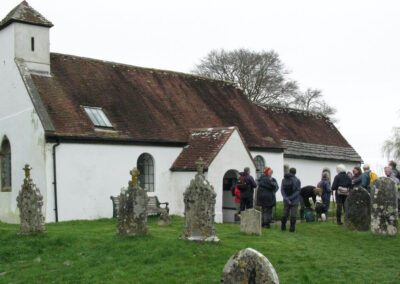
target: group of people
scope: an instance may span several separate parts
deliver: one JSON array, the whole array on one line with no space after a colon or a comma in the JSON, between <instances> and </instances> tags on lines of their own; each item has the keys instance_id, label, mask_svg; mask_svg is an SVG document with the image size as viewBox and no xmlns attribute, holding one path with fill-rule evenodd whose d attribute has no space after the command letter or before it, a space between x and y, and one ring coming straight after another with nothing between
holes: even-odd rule
<instances>
[{"instance_id":1,"label":"group of people","mask_svg":"<svg viewBox=\"0 0 400 284\"><path fill-rule=\"evenodd\" d=\"M331 185L330 179L330 175L328 171L323 171L321 179L316 186L310 186L301 187L301 181L296 176L296 168L291 168L285 174L280 187L275 178L272 177L273 171L270 167L266 167L263 173L258 180L258 185L250 174L250 168L246 167L239 175L238 180L231 189L235 196L235 201L240 207L239 213L245 210L253 207L253 202L254 191L258 186L256 197L256 204L262 208L262 226L269 229L272 222L272 215L273 209L276 205L276 193L280 188L284 205L281 223L281 230L285 232L288 219L290 222L289 232L295 232L296 218L299 204L300 206L300 217L303 221L306 209L312 209L310 201L311 198L316 208L317 214L324 216L325 219L330 206L331 197L335 191L335 198L337 206L336 211L336 220L338 225L342 225L341 216L345 209L344 206L347 196L352 189L360 187L364 188L371 193L371 184L378 176L371 171L368 164L363 164L363 170L357 166L353 168L352 172L346 172L346 168L343 164L339 164L336 169L337 173ZM400 175L397 169L397 165L394 161L390 161L389 166L384 168L385 175L393 180L400 191ZM399 213L400 211L400 200L399 201ZM400 198L400 192L397 196ZM318 203L316 199L320 199Z\"/></svg>"}]
</instances>

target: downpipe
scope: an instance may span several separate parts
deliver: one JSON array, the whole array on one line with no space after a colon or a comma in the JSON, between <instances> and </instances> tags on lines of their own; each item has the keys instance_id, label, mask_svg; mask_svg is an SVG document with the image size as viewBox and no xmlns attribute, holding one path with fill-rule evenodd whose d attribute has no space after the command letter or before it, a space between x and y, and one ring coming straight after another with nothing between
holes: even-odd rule
<instances>
[{"instance_id":1,"label":"downpipe","mask_svg":"<svg viewBox=\"0 0 400 284\"><path fill-rule=\"evenodd\" d=\"M56 224L58 221L58 210L57 191L57 177L56 158L56 146L57 148L60 144L60 142L57 138L57 143L53 145L53 151L52 149L53 159L53 177L54 195L54 204L55 218Z\"/></svg>"}]
</instances>

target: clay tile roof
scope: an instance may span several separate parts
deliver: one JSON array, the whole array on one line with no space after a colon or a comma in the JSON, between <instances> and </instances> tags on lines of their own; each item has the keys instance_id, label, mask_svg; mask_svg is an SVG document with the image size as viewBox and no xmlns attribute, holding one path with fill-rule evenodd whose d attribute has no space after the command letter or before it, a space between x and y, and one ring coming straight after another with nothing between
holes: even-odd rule
<instances>
[{"instance_id":1,"label":"clay tile roof","mask_svg":"<svg viewBox=\"0 0 400 284\"><path fill-rule=\"evenodd\" d=\"M12 10L9 13L0 23L0 30L4 28L13 22L27 23L29 24L50 27L54 25L45 18L38 12L31 7L25 0L17 6Z\"/></svg>"},{"instance_id":2,"label":"clay tile roof","mask_svg":"<svg viewBox=\"0 0 400 284\"><path fill-rule=\"evenodd\" d=\"M270 147L282 151L283 147L274 130L269 128L261 109L249 102L239 89L230 83L187 74L132 66L73 56L51 53L51 77L31 75L35 86L55 129L55 135L59 137L86 137L104 139L163 142L168 143L187 143L191 129L237 126L248 147ZM101 107L113 126L114 132L97 131L82 107Z\"/></svg>"},{"instance_id":3,"label":"clay tile roof","mask_svg":"<svg viewBox=\"0 0 400 284\"><path fill-rule=\"evenodd\" d=\"M222 128L214 128L196 129L191 131L189 140L188 144L182 151L173 164L170 170L177 171L196 171L196 165L195 163L200 156L203 159L205 163L204 169L207 170L209 166L227 141L236 128L234 127Z\"/></svg>"}]
</instances>

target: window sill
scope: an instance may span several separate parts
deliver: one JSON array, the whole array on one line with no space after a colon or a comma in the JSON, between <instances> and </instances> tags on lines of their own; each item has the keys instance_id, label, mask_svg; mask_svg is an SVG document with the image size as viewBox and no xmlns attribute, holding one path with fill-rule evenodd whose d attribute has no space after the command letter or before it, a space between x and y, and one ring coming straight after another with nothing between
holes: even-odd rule
<instances>
[{"instance_id":1,"label":"window sill","mask_svg":"<svg viewBox=\"0 0 400 284\"><path fill-rule=\"evenodd\" d=\"M1 189L1 192L11 192L11 190L12 192L11 187L5 187Z\"/></svg>"}]
</instances>

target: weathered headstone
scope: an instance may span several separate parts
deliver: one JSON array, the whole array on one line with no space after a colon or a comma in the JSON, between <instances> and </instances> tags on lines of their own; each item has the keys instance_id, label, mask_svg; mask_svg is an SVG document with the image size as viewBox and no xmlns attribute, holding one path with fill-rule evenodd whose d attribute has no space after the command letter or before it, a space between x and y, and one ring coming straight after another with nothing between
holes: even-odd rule
<instances>
[{"instance_id":1,"label":"weathered headstone","mask_svg":"<svg viewBox=\"0 0 400 284\"><path fill-rule=\"evenodd\" d=\"M369 192L363 188L359 187L360 188L355 188L351 191L346 199L345 204L345 214L344 219L345 225L349 230L367 231L370 229L371 217L371 200Z\"/></svg>"},{"instance_id":2,"label":"weathered headstone","mask_svg":"<svg viewBox=\"0 0 400 284\"><path fill-rule=\"evenodd\" d=\"M161 226L167 226L171 225L171 218L168 213L169 212L165 212L161 213L158 219L158 225Z\"/></svg>"},{"instance_id":3,"label":"weathered headstone","mask_svg":"<svg viewBox=\"0 0 400 284\"><path fill-rule=\"evenodd\" d=\"M24 169L25 173L25 177L24 182L20 191L17 197L17 205L19 209L20 213L20 234L28 234L36 232L41 232L45 231L45 226L44 217L42 213L43 199L39 189L35 185L30 177L30 171L32 168L26 164Z\"/></svg>"},{"instance_id":4,"label":"weathered headstone","mask_svg":"<svg viewBox=\"0 0 400 284\"><path fill-rule=\"evenodd\" d=\"M141 235L148 235L147 216L147 209L148 197L146 191L138 185L138 181L139 171L135 169L129 172L132 176L132 180L129 183L128 189L124 190L125 189L121 190L121 193L119 197L120 201L119 210L119 219L117 227L117 235L126 235L130 236Z\"/></svg>"},{"instance_id":5,"label":"weathered headstone","mask_svg":"<svg viewBox=\"0 0 400 284\"><path fill-rule=\"evenodd\" d=\"M271 283L275 284L280 283L276 272L273 266L265 256L259 252L251 248L247 248L238 252L230 258L224 267L221 278L221 283L235 284L250 283L258 284Z\"/></svg>"},{"instance_id":6,"label":"weathered headstone","mask_svg":"<svg viewBox=\"0 0 400 284\"><path fill-rule=\"evenodd\" d=\"M371 229L372 233L376 234L385 235L396 235L398 232L398 216L397 207L398 203L397 196L397 190L395 182L391 179L386 177L380 177L372 184L371 193L372 200L371 215Z\"/></svg>"},{"instance_id":7,"label":"weathered headstone","mask_svg":"<svg viewBox=\"0 0 400 284\"><path fill-rule=\"evenodd\" d=\"M241 212L241 217L240 228L241 232L245 233L246 234L253 234L262 235L261 224L261 212L253 208L252 208Z\"/></svg>"},{"instance_id":8,"label":"weathered headstone","mask_svg":"<svg viewBox=\"0 0 400 284\"><path fill-rule=\"evenodd\" d=\"M197 173L194 179L191 180L190 185L184 192L185 213L185 221L182 236L181 234L181 239L197 241L219 241L218 237L215 234L215 226L214 221L215 213L216 193L203 174L204 163L201 158L196 162L197 168Z\"/></svg>"}]
</instances>

